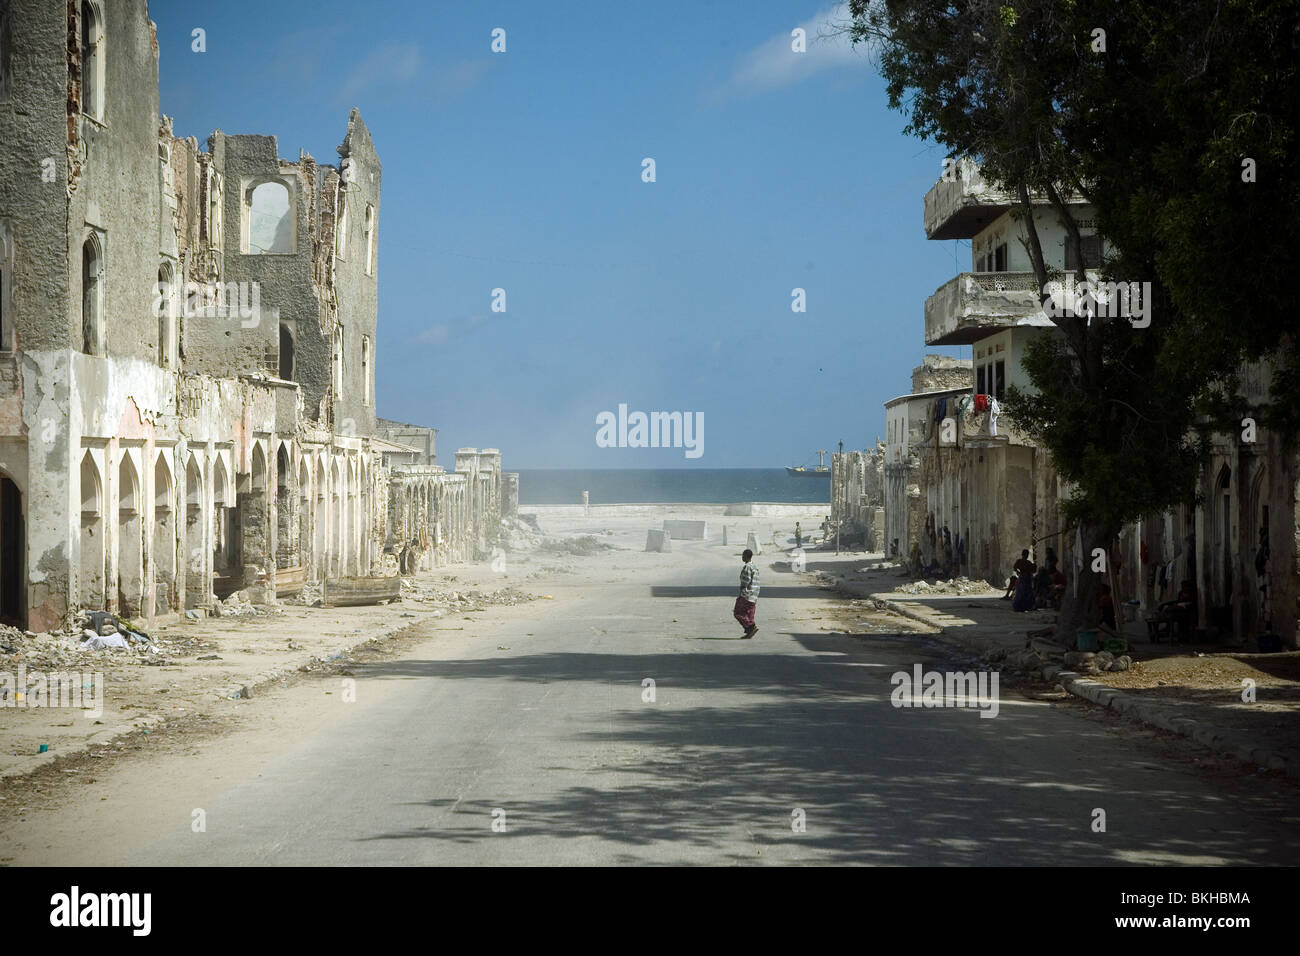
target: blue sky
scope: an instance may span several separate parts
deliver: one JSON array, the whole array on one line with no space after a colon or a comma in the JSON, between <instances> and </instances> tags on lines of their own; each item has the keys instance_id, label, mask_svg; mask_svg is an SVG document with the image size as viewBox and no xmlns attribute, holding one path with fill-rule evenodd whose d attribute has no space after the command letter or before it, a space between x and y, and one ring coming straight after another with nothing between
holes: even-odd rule
<instances>
[{"instance_id":1,"label":"blue sky","mask_svg":"<svg viewBox=\"0 0 1300 956\"><path fill-rule=\"evenodd\" d=\"M500 447L506 467L768 467L813 460L816 448L864 447L884 432L882 401L908 391L910 369L922 360L924 299L969 261L969 245L924 240L921 199L940 173L941 149L902 135L905 117L888 110L882 82L864 53L822 38L835 8L827 3L667 0L651 4L491 2L273 4L229 0L221 5L154 1L149 12L159 27L161 110L175 119L177 135L205 138L213 130L277 135L281 157L296 160L301 149L334 164L351 106L360 107L384 166L379 241L378 411L382 416L438 427L440 464L462 445ZM597 448L595 416L622 403L631 410L703 412L704 455L689 461L681 449ZM807 30L808 52L791 53L791 29ZM793 288L806 289L807 312L791 312ZM191 52L191 30L206 30L206 53ZM506 313L490 311L494 288L506 290ZM494 28L505 29L506 52L490 51ZM656 182L641 181L644 157L655 159ZM969 358L969 348L935 350Z\"/></svg>"}]
</instances>

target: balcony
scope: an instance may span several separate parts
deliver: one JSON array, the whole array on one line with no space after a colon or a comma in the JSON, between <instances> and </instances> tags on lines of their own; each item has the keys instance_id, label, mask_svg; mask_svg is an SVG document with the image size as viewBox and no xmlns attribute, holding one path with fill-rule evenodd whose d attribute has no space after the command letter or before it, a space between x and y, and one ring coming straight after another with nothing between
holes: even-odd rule
<instances>
[{"instance_id":1,"label":"balcony","mask_svg":"<svg viewBox=\"0 0 1300 956\"><path fill-rule=\"evenodd\" d=\"M954 181L939 180L927 193L924 199L924 226L928 239L970 239L1014 204L1009 194L985 182L980 173L978 165L969 159L959 159L956 169L957 177Z\"/></svg>"},{"instance_id":2,"label":"balcony","mask_svg":"<svg viewBox=\"0 0 1300 956\"><path fill-rule=\"evenodd\" d=\"M993 434L990 421L990 415L987 411L979 414L973 414L963 419L961 427L961 443L963 447L982 448L1005 446L1034 446L1037 444L1025 434L1014 428L1005 414L999 416L996 428L996 434Z\"/></svg>"},{"instance_id":3,"label":"balcony","mask_svg":"<svg viewBox=\"0 0 1300 956\"><path fill-rule=\"evenodd\" d=\"M1053 327L1053 322L1040 310L1041 299L1035 275L1031 272L961 273L939 288L925 303L925 340L927 345L966 345L1009 327Z\"/></svg>"}]
</instances>

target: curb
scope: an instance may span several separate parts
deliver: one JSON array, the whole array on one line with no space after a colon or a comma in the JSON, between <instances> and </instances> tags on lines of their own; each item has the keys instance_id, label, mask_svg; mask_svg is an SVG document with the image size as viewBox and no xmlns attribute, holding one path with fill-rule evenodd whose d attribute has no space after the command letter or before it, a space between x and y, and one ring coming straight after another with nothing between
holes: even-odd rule
<instances>
[{"instance_id":1,"label":"curb","mask_svg":"<svg viewBox=\"0 0 1300 956\"><path fill-rule=\"evenodd\" d=\"M1227 737L1215 732L1210 725L1153 701L1148 701L1051 663L1041 670L1043 679L1057 681L1072 695L1167 731L1178 734L1219 753L1226 753L1263 769L1283 771L1289 778L1300 779L1300 761L1291 760L1284 754ZM937 630L937 635L947 643L972 651L988 650L988 645L976 638L966 638L896 600L885 598L872 594L871 598L901 616L924 623Z\"/></svg>"},{"instance_id":2,"label":"curb","mask_svg":"<svg viewBox=\"0 0 1300 956\"><path fill-rule=\"evenodd\" d=\"M384 631L343 647L328 657L313 656L299 665L290 665L260 674L255 675L250 679L231 685L224 691L215 692L216 699L241 700L251 699L255 694L287 675L299 673L304 665L333 661L349 655L354 651L366 644L377 642L385 642L401 636L423 622L414 621L388 631Z\"/></svg>"}]
</instances>

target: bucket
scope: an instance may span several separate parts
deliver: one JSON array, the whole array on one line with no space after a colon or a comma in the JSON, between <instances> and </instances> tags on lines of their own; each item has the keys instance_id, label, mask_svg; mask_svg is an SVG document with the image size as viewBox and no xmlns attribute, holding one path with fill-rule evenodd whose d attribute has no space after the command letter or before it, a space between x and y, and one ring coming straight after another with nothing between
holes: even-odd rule
<instances>
[{"instance_id":1,"label":"bucket","mask_svg":"<svg viewBox=\"0 0 1300 956\"><path fill-rule=\"evenodd\" d=\"M1081 630L1077 632L1076 641L1077 650L1083 652L1094 652L1098 650L1098 632L1095 630Z\"/></svg>"}]
</instances>

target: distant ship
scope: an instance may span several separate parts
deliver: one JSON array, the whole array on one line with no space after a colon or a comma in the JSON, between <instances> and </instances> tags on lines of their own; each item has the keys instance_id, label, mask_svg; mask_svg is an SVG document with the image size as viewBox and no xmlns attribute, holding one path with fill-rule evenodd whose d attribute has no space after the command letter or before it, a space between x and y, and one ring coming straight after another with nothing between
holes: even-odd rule
<instances>
[{"instance_id":1,"label":"distant ship","mask_svg":"<svg viewBox=\"0 0 1300 956\"><path fill-rule=\"evenodd\" d=\"M831 474L831 470L824 465L824 457L827 452L824 450L820 450L816 453L819 455L819 465L815 468L810 468L802 466L787 466L786 469L788 475L792 477L806 477L829 478Z\"/></svg>"}]
</instances>

